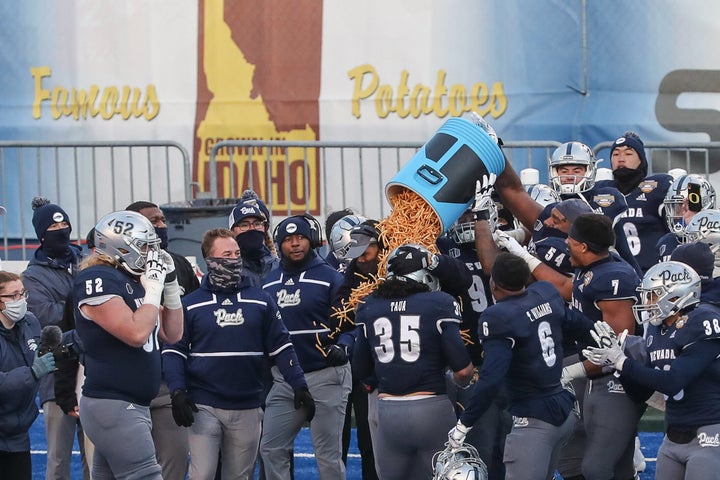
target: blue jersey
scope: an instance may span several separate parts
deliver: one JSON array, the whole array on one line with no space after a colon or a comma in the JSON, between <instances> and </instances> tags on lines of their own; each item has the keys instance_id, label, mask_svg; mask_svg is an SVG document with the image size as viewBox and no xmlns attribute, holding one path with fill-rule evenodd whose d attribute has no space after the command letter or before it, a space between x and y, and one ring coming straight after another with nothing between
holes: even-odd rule
<instances>
[{"instance_id":1,"label":"blue jersey","mask_svg":"<svg viewBox=\"0 0 720 480\"><path fill-rule=\"evenodd\" d=\"M536 418L555 425L563 424L573 406L574 396L562 387L560 380L564 355L562 345L565 336L575 339L586 339L592 326L590 320L570 309L555 287L548 282L540 281L532 284L522 293L503 298L485 311L481 320L479 335L485 348L485 357L478 381L475 385L471 402L461 418L464 425L472 425L487 408L504 379L510 404L509 412L515 416Z\"/></svg>"},{"instance_id":2,"label":"blue jersey","mask_svg":"<svg viewBox=\"0 0 720 480\"><path fill-rule=\"evenodd\" d=\"M528 246L528 250L545 264L549 266L560 273L568 276L574 274L574 269L570 263L570 252L564 238L553 236L548 236L531 242Z\"/></svg>"},{"instance_id":3,"label":"blue jersey","mask_svg":"<svg viewBox=\"0 0 720 480\"><path fill-rule=\"evenodd\" d=\"M118 269L103 265L89 267L79 272L75 279L73 291L76 330L84 346L85 366L85 381L83 387L83 395L96 398L121 400L147 406L157 394L161 379L161 368L157 326L150 334L145 344L141 347L130 346L109 333L93 321L85 317L79 308L85 305L97 306L115 297L120 297L133 312L142 305L145 291L139 280Z\"/></svg>"},{"instance_id":4,"label":"blue jersey","mask_svg":"<svg viewBox=\"0 0 720 480\"><path fill-rule=\"evenodd\" d=\"M210 286L206 275L199 289L183 297L182 301L184 313L185 328L181 342L163 347L164 375L171 392L177 389L187 390L195 402L223 409L247 409L260 407L263 390L263 360L266 355L275 358L286 351L294 356L294 351L287 331L274 301L268 293L245 282L244 287L231 291L215 289ZM294 389L305 385L302 373L295 360L295 369L287 380Z\"/></svg>"},{"instance_id":5,"label":"blue jersey","mask_svg":"<svg viewBox=\"0 0 720 480\"><path fill-rule=\"evenodd\" d=\"M436 242L441 252L462 262L472 277L472 283L460 296L462 315L461 332L468 352L474 365L482 365L482 347L477 335L478 325L478 320L487 307L494 303L489 284L489 276L484 273L473 244L466 244L458 245L451 239L447 237L442 237Z\"/></svg>"},{"instance_id":6,"label":"blue jersey","mask_svg":"<svg viewBox=\"0 0 720 480\"><path fill-rule=\"evenodd\" d=\"M712 305L701 303L670 326L648 326L646 340L650 369L632 359L625 359L620 379L666 394L666 406L665 417L667 426L683 430L690 430L701 426L720 423L720 348L720 308Z\"/></svg>"},{"instance_id":7,"label":"blue jersey","mask_svg":"<svg viewBox=\"0 0 720 480\"><path fill-rule=\"evenodd\" d=\"M669 261L672 253L680 244L678 237L673 233L667 233L661 237L658 241L656 248L659 262Z\"/></svg>"},{"instance_id":8,"label":"blue jersey","mask_svg":"<svg viewBox=\"0 0 720 480\"><path fill-rule=\"evenodd\" d=\"M720 278L714 278L709 280L703 281L701 285L701 294L700 298L702 302L711 303L720 306Z\"/></svg>"},{"instance_id":9,"label":"blue jersey","mask_svg":"<svg viewBox=\"0 0 720 480\"><path fill-rule=\"evenodd\" d=\"M365 372L367 364L372 361L377 378L379 392L399 396L419 392L446 393L444 370L447 365L454 371L463 370L471 361L463 345L459 330L461 320L459 304L448 294L440 291L416 293L400 298L390 299L371 294L357 307L356 322L364 327L355 348L354 365L360 363L358 370Z\"/></svg>"},{"instance_id":10,"label":"blue jersey","mask_svg":"<svg viewBox=\"0 0 720 480\"><path fill-rule=\"evenodd\" d=\"M618 219L627 238L631 253L636 257L641 269L645 271L658 262L656 246L660 237L669 232L664 213L664 207L663 202L666 194L672 183L672 176L665 174L655 174L647 177L625 196L628 208ZM606 180L597 183L596 186L609 186L616 187L614 180Z\"/></svg>"},{"instance_id":11,"label":"blue jersey","mask_svg":"<svg viewBox=\"0 0 720 480\"><path fill-rule=\"evenodd\" d=\"M623 260L613 255L608 256L588 266L576 269L573 281L573 290L571 304L572 308L582 313L594 322L603 320L602 314L597 302L617 300L628 300L637 301L637 294L636 289L640 282L638 275L632 267Z\"/></svg>"},{"instance_id":12,"label":"blue jersey","mask_svg":"<svg viewBox=\"0 0 720 480\"><path fill-rule=\"evenodd\" d=\"M596 184L589 190L576 194L561 194L561 199L564 200L575 198L581 199L591 207L595 213L601 213L607 216L611 219L615 219L619 215L627 211L628 205L625 198L617 188L608 185L602 186Z\"/></svg>"},{"instance_id":13,"label":"blue jersey","mask_svg":"<svg viewBox=\"0 0 720 480\"><path fill-rule=\"evenodd\" d=\"M320 256L315 255L301 271L287 271L282 265L269 273L262 288L275 300L284 322L288 330L302 369L307 373L328 367L322 348L335 343L335 339L330 338L330 334L337 331L330 318L332 301L343 282L343 275L331 267Z\"/></svg>"}]
</instances>

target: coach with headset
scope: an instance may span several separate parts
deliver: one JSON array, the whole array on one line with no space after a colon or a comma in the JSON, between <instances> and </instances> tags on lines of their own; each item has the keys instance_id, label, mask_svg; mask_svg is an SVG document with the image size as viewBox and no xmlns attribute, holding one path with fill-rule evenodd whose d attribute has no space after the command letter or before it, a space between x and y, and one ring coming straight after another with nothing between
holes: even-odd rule
<instances>
[{"instance_id":1,"label":"coach with headset","mask_svg":"<svg viewBox=\"0 0 720 480\"><path fill-rule=\"evenodd\" d=\"M289 217L277 225L273 234L280 256L280 265L265 277L263 288L275 299L288 330L311 393L316 405L316 416L308 419L304 409L296 410L296 404L304 402L307 392L293 390L284 380L277 367L272 367L274 382L267 398L260 449L267 480L290 478L290 456L295 438L306 421L310 421L311 434L320 478L345 478L345 466L342 460L341 438L347 400L351 387L351 374L346 348L330 335L334 330L330 324L330 306L336 292L343 282L343 276L323 260L315 251L321 244L321 224L313 217L307 214Z\"/></svg>"}]
</instances>

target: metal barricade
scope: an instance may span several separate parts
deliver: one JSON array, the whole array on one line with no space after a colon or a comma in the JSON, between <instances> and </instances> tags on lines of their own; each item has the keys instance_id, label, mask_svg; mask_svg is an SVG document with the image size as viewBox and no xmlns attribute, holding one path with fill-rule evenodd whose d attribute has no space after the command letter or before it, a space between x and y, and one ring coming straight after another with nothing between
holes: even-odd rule
<instances>
[{"instance_id":1,"label":"metal barricade","mask_svg":"<svg viewBox=\"0 0 720 480\"><path fill-rule=\"evenodd\" d=\"M713 173L720 171L720 142L675 143L671 142L644 142L648 163L648 173L665 173L674 168L681 168L690 173L701 174L713 180ZM599 158L603 155L607 155L606 163L600 166L611 168L609 154L614 142L604 142L596 145L593 149L594 154Z\"/></svg>"},{"instance_id":2,"label":"metal barricade","mask_svg":"<svg viewBox=\"0 0 720 480\"><path fill-rule=\"evenodd\" d=\"M192 195L190 156L180 143L168 141L49 142L28 142L0 141L0 205L6 206L7 214L0 217L2 228L2 250L0 257L6 260L27 260L29 250L35 249L36 238L32 224L31 200L36 196L43 196L62 207L69 215L73 229L72 241L82 241L101 216L110 211L121 209L136 200L148 200L159 204L190 199Z\"/></svg>"},{"instance_id":3,"label":"metal barricade","mask_svg":"<svg viewBox=\"0 0 720 480\"><path fill-rule=\"evenodd\" d=\"M255 141L229 140L216 143L210 153L207 188L211 198L236 198L245 188L254 189L278 218L306 211L322 218L333 211L348 207L371 218L383 218L390 214L390 206L385 197L384 186L412 157L423 144L418 142L337 142L315 141ZM546 160L560 143L555 141L519 141L506 143L503 148L508 159L517 170L534 166L541 171L541 179L546 176ZM302 180L290 175L291 162L302 162ZM297 196L299 202L282 201L293 197L293 188L310 194ZM308 172L318 171L318 187L313 191L315 179Z\"/></svg>"}]
</instances>

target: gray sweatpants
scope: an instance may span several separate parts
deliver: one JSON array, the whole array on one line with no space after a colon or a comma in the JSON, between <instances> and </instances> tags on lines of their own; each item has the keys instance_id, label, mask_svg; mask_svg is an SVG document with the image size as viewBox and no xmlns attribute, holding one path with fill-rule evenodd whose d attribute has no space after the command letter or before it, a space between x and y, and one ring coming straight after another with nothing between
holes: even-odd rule
<instances>
[{"instance_id":1,"label":"gray sweatpants","mask_svg":"<svg viewBox=\"0 0 720 480\"><path fill-rule=\"evenodd\" d=\"M315 401L316 407L316 414L310 425L311 434L320 480L336 480L345 478L345 466L342 460L342 433L348 396L352 386L350 364L336 367L329 367L304 374L309 390ZM267 397L260 448L266 480L290 480L290 457L295 439L305 422L305 414L303 410L294 410L294 391L285 381L277 367L272 367L273 384Z\"/></svg>"},{"instance_id":2,"label":"gray sweatpants","mask_svg":"<svg viewBox=\"0 0 720 480\"><path fill-rule=\"evenodd\" d=\"M150 408L152 423L152 435L158 462L161 466L164 480L185 480L188 469L188 455L189 451L188 438L188 428L180 427L176 424L172 415L172 408L170 396L166 383L162 382L158 395L151 401Z\"/></svg>"},{"instance_id":3,"label":"gray sweatpants","mask_svg":"<svg viewBox=\"0 0 720 480\"><path fill-rule=\"evenodd\" d=\"M634 476L633 458L636 429L641 416L642 406L632 401L625 393L619 379L612 375L606 375L600 378L589 381L582 414L586 433L586 447L582 465L583 475L588 480L630 479Z\"/></svg>"},{"instance_id":4,"label":"gray sweatpants","mask_svg":"<svg viewBox=\"0 0 720 480\"><path fill-rule=\"evenodd\" d=\"M190 466L190 480L214 479L217 468L218 453L222 451L222 480L235 479L248 480L252 478L260 440L263 412L261 408L237 410L229 410L198 404L199 411L194 414L195 420L190 429L189 440L191 461Z\"/></svg>"},{"instance_id":5,"label":"gray sweatpants","mask_svg":"<svg viewBox=\"0 0 720 480\"><path fill-rule=\"evenodd\" d=\"M717 478L720 466L720 424L714 424L698 428L698 436L693 440L685 444L675 443L671 441L665 436L657 454L657 459L655 479L659 480L706 479Z\"/></svg>"},{"instance_id":6,"label":"gray sweatpants","mask_svg":"<svg viewBox=\"0 0 720 480\"><path fill-rule=\"evenodd\" d=\"M512 430L506 437L504 460L506 471L506 480L547 479L552 479L554 475L562 448L570 437L576 423L579 419L575 413L571 411L564 423L558 426L533 418L515 418Z\"/></svg>"},{"instance_id":7,"label":"gray sweatpants","mask_svg":"<svg viewBox=\"0 0 720 480\"><path fill-rule=\"evenodd\" d=\"M378 402L378 414L379 420L376 456L377 471L379 478L386 480L431 479L433 475L432 457L435 453L444 449L448 438L448 431L457 423L453 406L447 395L436 395L424 398L405 397L401 399L380 398Z\"/></svg>"},{"instance_id":8,"label":"gray sweatpants","mask_svg":"<svg viewBox=\"0 0 720 480\"><path fill-rule=\"evenodd\" d=\"M154 446L151 434L151 421L149 407L142 406L118 400L92 398L83 396L80 401L80 415L84 430L95 446L92 470L93 480L115 479L120 480L162 480L161 468L156 459Z\"/></svg>"}]
</instances>

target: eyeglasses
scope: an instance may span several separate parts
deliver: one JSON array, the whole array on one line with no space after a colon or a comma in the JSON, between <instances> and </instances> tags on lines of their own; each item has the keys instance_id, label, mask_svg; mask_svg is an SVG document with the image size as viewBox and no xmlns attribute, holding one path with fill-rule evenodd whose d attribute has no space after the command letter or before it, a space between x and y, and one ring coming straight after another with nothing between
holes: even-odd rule
<instances>
[{"instance_id":1,"label":"eyeglasses","mask_svg":"<svg viewBox=\"0 0 720 480\"><path fill-rule=\"evenodd\" d=\"M0 298L9 298L13 300L14 301L18 301L22 299L27 299L28 297L28 293L26 290L22 291L23 292L12 294L0 294Z\"/></svg>"},{"instance_id":2,"label":"eyeglasses","mask_svg":"<svg viewBox=\"0 0 720 480\"><path fill-rule=\"evenodd\" d=\"M249 221L244 221L237 224L236 227L241 231L239 232L244 232L252 228L255 230L264 229L265 222L261 221L247 222Z\"/></svg>"}]
</instances>

